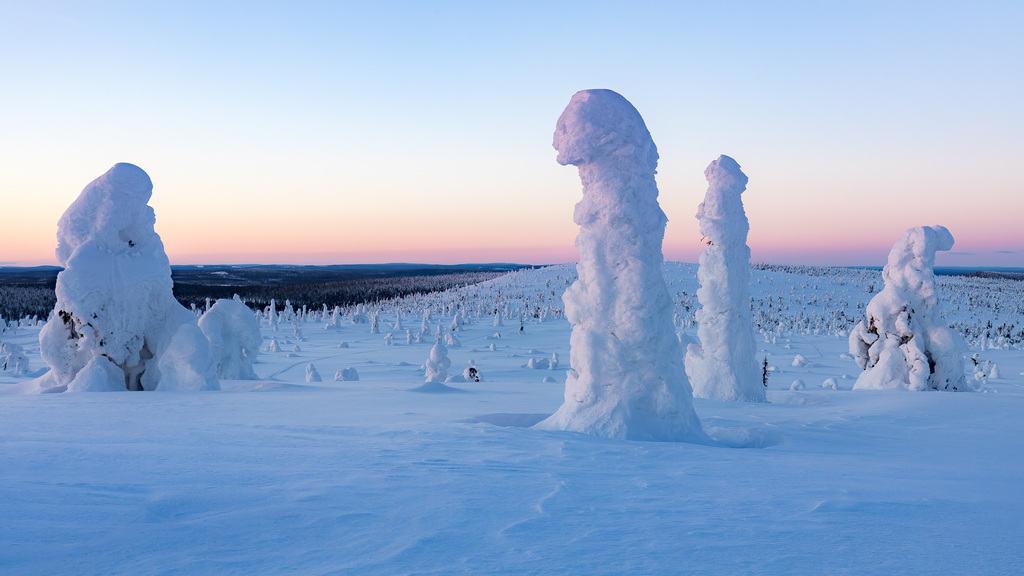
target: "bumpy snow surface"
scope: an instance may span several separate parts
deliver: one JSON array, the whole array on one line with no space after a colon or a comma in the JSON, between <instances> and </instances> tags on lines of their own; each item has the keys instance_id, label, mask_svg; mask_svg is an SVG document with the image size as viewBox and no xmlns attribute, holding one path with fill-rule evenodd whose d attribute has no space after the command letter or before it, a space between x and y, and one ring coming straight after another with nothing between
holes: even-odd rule
<instances>
[{"instance_id":1,"label":"bumpy snow surface","mask_svg":"<svg viewBox=\"0 0 1024 576\"><path fill-rule=\"evenodd\" d=\"M939 277L936 286L948 322L965 332L980 365L995 361L1000 378L970 377L977 394L850 390L860 370L846 351L846 335L883 282L878 271L830 269L753 270L751 287L759 360L766 354L771 366L766 403L693 401L713 444L624 441L528 428L561 406L571 327L560 314L562 292L576 278L572 266L517 272L484 284L380 305L381 329L392 326L397 309L408 322L429 307L446 328L454 305L467 309L458 348L448 349L454 374L475 360L483 381L459 383L459 394L416 394L434 337L407 346L398 336L389 347L348 309L336 328L323 329L330 317L303 319L301 343L286 320L274 330L262 319L263 342L278 338L281 351L259 353L255 381L223 380L221 393L17 394L40 367L37 326L10 327L0 338L22 346L31 373L0 372L0 573L5 575L224 574L699 574L1003 575L1020 573L1024 558L1024 458L1024 352L1021 348L1023 282ZM666 264L669 293L687 336L694 339L696 266ZM563 359L555 370L525 368L530 358L547 359L553 351ZM346 367L358 369L359 381L337 381L326 376ZM317 384L305 384L305 367L312 362L325 377ZM519 333L519 308L526 312L523 333ZM493 327L496 310L505 326ZM807 362L792 366L797 353Z\"/></svg>"},{"instance_id":2,"label":"bumpy snow surface","mask_svg":"<svg viewBox=\"0 0 1024 576\"><path fill-rule=\"evenodd\" d=\"M558 163L577 166L583 186L583 199L575 206L574 221L581 227L576 242L579 251L578 278L564 293L565 313L572 326L570 368L566 375L564 403L556 413L539 424L538 428L588 433L604 437L643 440L704 440L703 428L692 407L692 392L683 369L682 350L672 325L672 305L662 273L662 244L667 218L658 203L655 176L658 156L656 147L639 113L624 97L610 90L585 90L575 94L557 122L553 145L558 152Z\"/></svg>"}]
</instances>

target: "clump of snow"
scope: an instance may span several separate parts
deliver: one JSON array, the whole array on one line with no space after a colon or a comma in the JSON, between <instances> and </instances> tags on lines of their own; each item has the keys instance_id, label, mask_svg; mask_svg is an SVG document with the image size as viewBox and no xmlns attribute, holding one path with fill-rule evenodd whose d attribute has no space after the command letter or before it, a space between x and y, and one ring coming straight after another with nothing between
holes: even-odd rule
<instances>
[{"instance_id":1,"label":"clump of snow","mask_svg":"<svg viewBox=\"0 0 1024 576\"><path fill-rule=\"evenodd\" d=\"M799 379L795 379L790 386L790 390L796 391L800 390L804 390L806 386L803 380Z\"/></svg>"},{"instance_id":2,"label":"clump of snow","mask_svg":"<svg viewBox=\"0 0 1024 576\"><path fill-rule=\"evenodd\" d=\"M252 380L258 378L253 368L262 340L258 321L250 309L239 301L231 299L219 299L199 318L198 325L209 341L217 372L218 378Z\"/></svg>"},{"instance_id":3,"label":"clump of snow","mask_svg":"<svg viewBox=\"0 0 1024 576\"><path fill-rule=\"evenodd\" d=\"M350 367L348 368L343 368L339 369L335 372L334 379L336 381L359 381L359 374L355 367Z\"/></svg>"},{"instance_id":4,"label":"clump of snow","mask_svg":"<svg viewBox=\"0 0 1024 576\"><path fill-rule=\"evenodd\" d=\"M943 226L925 226L908 229L890 251L883 273L884 287L868 304L865 318L856 325L849 335L849 350L863 371L854 385L854 389L967 390L964 374L963 355L967 349L962 337L944 324L937 296L934 269L935 253L940 250L950 250L955 242L952 234Z\"/></svg>"},{"instance_id":5,"label":"clump of snow","mask_svg":"<svg viewBox=\"0 0 1024 576\"><path fill-rule=\"evenodd\" d=\"M821 384L822 389L838 390L838 383L834 378L830 377L824 380Z\"/></svg>"},{"instance_id":6,"label":"clump of snow","mask_svg":"<svg viewBox=\"0 0 1024 576\"><path fill-rule=\"evenodd\" d=\"M998 364L993 363L990 369L988 374L988 378L992 380L1001 379L1001 374L999 369Z\"/></svg>"},{"instance_id":7,"label":"clump of snow","mask_svg":"<svg viewBox=\"0 0 1024 576\"><path fill-rule=\"evenodd\" d=\"M75 376L67 387L67 392L111 392L124 390L123 380L124 374L120 368L104 356L93 356Z\"/></svg>"},{"instance_id":8,"label":"clump of snow","mask_svg":"<svg viewBox=\"0 0 1024 576\"><path fill-rule=\"evenodd\" d=\"M85 187L58 222L56 257L64 267L57 277L55 311L40 334L41 356L51 369L39 380L40 389L207 390L219 388L208 342L198 326L194 314L174 300L169 263L162 242L154 229L155 213L148 203L153 188L149 176L137 166L120 163Z\"/></svg>"},{"instance_id":9,"label":"clump of snow","mask_svg":"<svg viewBox=\"0 0 1024 576\"><path fill-rule=\"evenodd\" d=\"M755 358L756 349L750 305L750 250L746 243L749 227L741 197L746 188L747 178L736 161L729 156L721 155L706 168L705 175L709 184L704 201L698 207L697 216L706 247L700 257L698 276L700 287L697 292L700 308L696 313L699 343L688 344L685 366L696 396L715 400L764 402L766 398Z\"/></svg>"},{"instance_id":10,"label":"clump of snow","mask_svg":"<svg viewBox=\"0 0 1024 576\"><path fill-rule=\"evenodd\" d=\"M559 164L578 166L584 197L575 207L574 220L581 228L576 242L579 250L578 279L564 292L565 315L572 325L570 361L562 407L536 426L540 428L573 431L613 438L668 441L706 438L692 405L692 392L682 365L682 352L672 324L673 308L662 271L662 244L667 218L658 203L655 175L659 153L639 112L622 96L610 90L586 90L576 93L558 120L553 142Z\"/></svg>"},{"instance_id":11,"label":"clump of snow","mask_svg":"<svg viewBox=\"0 0 1024 576\"><path fill-rule=\"evenodd\" d=\"M477 382L477 383L481 381L481 375L479 370L473 362L463 370L463 377L466 382Z\"/></svg>"},{"instance_id":12,"label":"clump of snow","mask_svg":"<svg viewBox=\"0 0 1024 576\"><path fill-rule=\"evenodd\" d=\"M800 354L796 354L793 359L791 363L792 367L803 367L808 364L808 360L804 356Z\"/></svg>"}]
</instances>

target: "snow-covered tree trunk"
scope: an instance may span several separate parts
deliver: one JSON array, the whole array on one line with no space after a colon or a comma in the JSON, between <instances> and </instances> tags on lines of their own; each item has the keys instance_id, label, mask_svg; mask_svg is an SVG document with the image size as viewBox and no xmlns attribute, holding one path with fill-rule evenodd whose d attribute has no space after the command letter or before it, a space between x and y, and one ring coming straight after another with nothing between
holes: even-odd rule
<instances>
[{"instance_id":1,"label":"snow-covered tree trunk","mask_svg":"<svg viewBox=\"0 0 1024 576\"><path fill-rule=\"evenodd\" d=\"M866 310L866 318L858 323L849 334L849 351L863 370L853 389L968 390L964 374L963 356L966 352L966 345L961 335L944 324L937 296L934 269L935 253L940 250L951 250L955 240L946 228L941 226L925 226L908 229L890 251L883 273L884 288L871 299Z\"/></svg>"},{"instance_id":2,"label":"snow-covered tree trunk","mask_svg":"<svg viewBox=\"0 0 1024 576\"><path fill-rule=\"evenodd\" d=\"M692 405L692 392L684 371L682 351L671 324L672 307L662 270L662 241L667 220L658 203L655 176L658 153L640 114L623 96L608 90L587 90L576 93L558 121L553 141L560 165L577 165L583 187L583 199L575 206L574 221L581 226L577 241L579 251L578 278L563 295L566 316L572 325L570 363L566 381L564 402L557 412L536 426L543 429L568 430L612 438L667 441L704 439L704 433Z\"/></svg>"},{"instance_id":3,"label":"snow-covered tree trunk","mask_svg":"<svg viewBox=\"0 0 1024 576\"><path fill-rule=\"evenodd\" d=\"M740 198L746 187L747 178L736 161L723 154L708 166L704 172L709 184L705 198L698 208L697 217L706 247L700 257L697 298L702 307L696 312L699 344L689 343L685 361L686 371L697 397L719 400L764 402L766 397L755 358L756 349L750 305L750 251L746 241L750 227Z\"/></svg>"},{"instance_id":4,"label":"snow-covered tree trunk","mask_svg":"<svg viewBox=\"0 0 1024 576\"><path fill-rule=\"evenodd\" d=\"M57 260L65 267L58 275L56 290L57 302L54 314L40 333L41 354L51 370L38 381L41 388L76 390L201 390L218 388L208 341L198 327L196 317L173 298L169 263L162 243L154 229L155 215L148 203L153 188L149 176L135 165L119 163L87 186L58 222Z\"/></svg>"}]
</instances>

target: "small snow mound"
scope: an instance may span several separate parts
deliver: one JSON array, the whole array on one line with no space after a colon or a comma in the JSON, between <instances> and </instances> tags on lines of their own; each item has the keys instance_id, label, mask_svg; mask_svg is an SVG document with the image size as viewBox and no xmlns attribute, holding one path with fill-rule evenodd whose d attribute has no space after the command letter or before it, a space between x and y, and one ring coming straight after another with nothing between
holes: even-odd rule
<instances>
[{"instance_id":1,"label":"small snow mound","mask_svg":"<svg viewBox=\"0 0 1024 576\"><path fill-rule=\"evenodd\" d=\"M546 418L547 414L526 414L504 413L495 413L482 415L464 420L463 422L470 423L483 423L501 427L505 427L528 428L533 426Z\"/></svg>"},{"instance_id":2,"label":"small snow mound","mask_svg":"<svg viewBox=\"0 0 1024 576\"><path fill-rule=\"evenodd\" d=\"M466 391L456 387L449 386L440 382L427 382L419 386L408 390L412 392L423 393L438 393L442 394L447 393L462 393Z\"/></svg>"},{"instance_id":3,"label":"small snow mound","mask_svg":"<svg viewBox=\"0 0 1024 576\"><path fill-rule=\"evenodd\" d=\"M725 427L705 426L705 431L715 444L723 447L734 448L766 448L777 445L782 442L782 434L777 430L764 427Z\"/></svg>"}]
</instances>

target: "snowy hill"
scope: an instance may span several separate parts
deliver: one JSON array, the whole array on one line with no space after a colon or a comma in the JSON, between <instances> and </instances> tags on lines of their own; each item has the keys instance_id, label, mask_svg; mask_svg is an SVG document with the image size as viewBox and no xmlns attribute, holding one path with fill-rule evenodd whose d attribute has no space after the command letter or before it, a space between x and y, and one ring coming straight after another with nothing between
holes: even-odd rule
<instances>
[{"instance_id":1,"label":"snowy hill","mask_svg":"<svg viewBox=\"0 0 1024 576\"><path fill-rule=\"evenodd\" d=\"M836 268L760 267L753 270L751 289L759 359L768 359L768 404L695 401L695 408L715 444L624 442L528 428L561 405L568 358L568 325L562 316L561 294L575 276L571 265L518 271L466 288L338 310L338 325L331 325L332 311L297 311L272 324L261 319L264 348L255 365L259 380L222 381L222 392L193 393L21 394L40 368L38 326L13 324L0 338L21 348L28 370L0 372L0 571L4 574L308 574L1014 574L1024 566L1024 489L1024 331L1024 283L1008 279L948 276L938 279L947 320L967 337L979 366L968 360L968 379L979 391L962 393L850 391L859 370L847 353L847 333L881 283L879 271ZM696 266L668 263L665 273L683 337L695 339ZM448 353L448 386L420 388L434 332L451 333L457 310L462 310ZM472 360L482 382L458 381ZM377 315L377 335L357 314ZM359 380L333 378L342 370L354 368ZM310 363L323 380L306 382Z\"/></svg>"}]
</instances>

